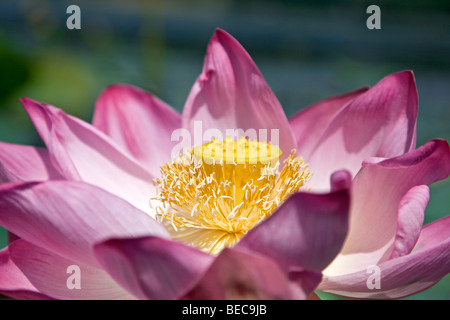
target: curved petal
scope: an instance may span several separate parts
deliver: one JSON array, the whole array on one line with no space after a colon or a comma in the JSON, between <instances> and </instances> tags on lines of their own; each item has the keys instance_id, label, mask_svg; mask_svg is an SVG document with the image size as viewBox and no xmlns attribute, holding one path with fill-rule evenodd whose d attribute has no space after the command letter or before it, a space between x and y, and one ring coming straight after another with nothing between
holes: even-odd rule
<instances>
[{"instance_id":1,"label":"curved petal","mask_svg":"<svg viewBox=\"0 0 450 320\"><path fill-rule=\"evenodd\" d=\"M66 259L51 252L31 244L23 240L19 240L10 245L10 252L11 258L27 277L34 286L42 293L57 299L93 300L132 299L136 299L128 293L110 278L108 274L103 270L83 265L71 260ZM80 285L75 287L72 285Z\"/></svg>"},{"instance_id":2,"label":"curved petal","mask_svg":"<svg viewBox=\"0 0 450 320\"><path fill-rule=\"evenodd\" d=\"M51 299L38 291L31 283L29 280L11 259L10 254L9 247L0 250L0 294L16 299L45 300Z\"/></svg>"},{"instance_id":3,"label":"curved petal","mask_svg":"<svg viewBox=\"0 0 450 320\"><path fill-rule=\"evenodd\" d=\"M326 277L319 287L319 290L347 297L362 298L376 298L380 299L391 298L401 298L419 292L428 288L433 285L450 272L450 216L427 225L423 228L418 241L413 251L408 255L403 256L378 264L379 270L379 288L369 289L367 283L371 281L370 276L372 274L365 269L361 271L340 276Z\"/></svg>"},{"instance_id":4,"label":"curved petal","mask_svg":"<svg viewBox=\"0 0 450 320\"><path fill-rule=\"evenodd\" d=\"M93 255L91 246L96 242L115 236L121 236L136 237L146 235L156 235L168 238L168 232L152 218L123 200L97 187L81 182L65 181L61 180L36 183L8 183L0 185L0 225L29 242L72 260L88 265L97 266L98 262Z\"/></svg>"},{"instance_id":5,"label":"curved petal","mask_svg":"<svg viewBox=\"0 0 450 320\"><path fill-rule=\"evenodd\" d=\"M62 175L55 169L51 163L47 150L40 148L29 146L18 145L0 142L0 172L4 171L0 175L0 183L10 181L43 181L53 179L63 179Z\"/></svg>"},{"instance_id":6,"label":"curved petal","mask_svg":"<svg viewBox=\"0 0 450 320\"><path fill-rule=\"evenodd\" d=\"M202 72L196 81L186 101L182 115L183 127L194 133L195 145L203 144L201 130L217 129L224 139L227 135L248 136L253 139L270 141L274 144L280 146L286 157L296 145L295 138L282 108L279 102L265 81L257 67L243 47L231 36L223 30L217 29L209 43ZM195 121L200 121L201 128L197 128L200 132L200 138L195 129ZM276 131L266 131L266 137L259 129L276 130ZM227 129L231 130L231 134L227 134Z\"/></svg>"},{"instance_id":7,"label":"curved petal","mask_svg":"<svg viewBox=\"0 0 450 320\"><path fill-rule=\"evenodd\" d=\"M94 250L97 258L110 275L125 288L141 299L175 299L180 298L206 269L212 261L213 257L194 248L173 241L155 237L148 237L135 239L114 239L95 245Z\"/></svg>"},{"instance_id":8,"label":"curved petal","mask_svg":"<svg viewBox=\"0 0 450 320\"><path fill-rule=\"evenodd\" d=\"M212 300L273 299L307 299L309 295L321 280L321 274L314 272L296 272L289 280L276 262L261 255L232 248L232 249L227 248L222 251L211 266L196 285L183 299L199 300L204 299Z\"/></svg>"},{"instance_id":9,"label":"curved petal","mask_svg":"<svg viewBox=\"0 0 450 320\"><path fill-rule=\"evenodd\" d=\"M409 254L415 245L420 234L424 219L424 213L429 200L429 188L425 185L420 185L412 188L405 194L400 201L398 211L397 229L394 242L394 247L390 257L390 259Z\"/></svg>"},{"instance_id":10,"label":"curved petal","mask_svg":"<svg viewBox=\"0 0 450 320\"><path fill-rule=\"evenodd\" d=\"M247 248L270 257L279 263L283 268L288 270L293 267L300 267L304 269L321 271L332 261L340 250L347 234L350 199L349 189L342 189L328 194L297 193L288 198L284 204L280 206L278 210L264 222L254 228L237 244L236 248ZM344 179L349 180L349 175L344 175Z\"/></svg>"},{"instance_id":11,"label":"curved petal","mask_svg":"<svg viewBox=\"0 0 450 320\"><path fill-rule=\"evenodd\" d=\"M327 99L320 101L301 110L289 119L289 123L294 133L297 143L298 153L304 157L309 158L316 145L318 138L322 136L324 132L338 112L342 110L348 103L368 90L368 88L362 88L340 95L331 97Z\"/></svg>"},{"instance_id":12,"label":"curved petal","mask_svg":"<svg viewBox=\"0 0 450 320\"><path fill-rule=\"evenodd\" d=\"M416 196L419 189L409 190L416 186L429 185L436 181L447 178L450 173L450 149L448 144L445 140L436 139L409 153L376 163L366 164L354 179L353 186L351 214L349 232L343 248L338 256L324 272L325 275L339 275L366 269L368 265L373 265L389 258L393 251L395 238L399 236L397 227L400 220L399 230L406 228L404 206L406 201L417 206L414 210L418 210L424 206L423 192L419 192L419 197L412 202L410 198L415 192ZM417 212L411 214L409 219L418 220Z\"/></svg>"},{"instance_id":13,"label":"curved petal","mask_svg":"<svg viewBox=\"0 0 450 320\"><path fill-rule=\"evenodd\" d=\"M93 121L94 126L109 136L120 146L136 158L153 176L159 176L161 166L171 159L171 152L176 144L171 140L172 132L181 127L181 115L158 98L143 90L129 85L120 84L110 86L101 93L96 103Z\"/></svg>"},{"instance_id":14,"label":"curved petal","mask_svg":"<svg viewBox=\"0 0 450 320\"><path fill-rule=\"evenodd\" d=\"M354 177L359 170L364 159L371 157L394 157L405 153L415 148L415 132L418 104L418 98L413 73L409 71L404 71L387 76L366 92L360 95L348 103L332 120L322 135L317 141L310 157L304 157L314 175L311 180L315 190L329 190L328 179L332 172L341 169L348 169Z\"/></svg>"},{"instance_id":15,"label":"curved petal","mask_svg":"<svg viewBox=\"0 0 450 320\"><path fill-rule=\"evenodd\" d=\"M154 190L152 183L154 177L137 163L118 148L114 144L108 137L87 123L66 114L61 110L48 105L25 98L21 100L47 147L49 151L51 161L63 176L70 180L81 180L100 187L128 201L143 211L151 213L148 204L148 200Z\"/></svg>"},{"instance_id":16,"label":"curved petal","mask_svg":"<svg viewBox=\"0 0 450 320\"><path fill-rule=\"evenodd\" d=\"M346 170L340 170L335 172L331 175L330 180L331 192L342 190L350 190L352 186L352 178L351 173Z\"/></svg>"}]
</instances>

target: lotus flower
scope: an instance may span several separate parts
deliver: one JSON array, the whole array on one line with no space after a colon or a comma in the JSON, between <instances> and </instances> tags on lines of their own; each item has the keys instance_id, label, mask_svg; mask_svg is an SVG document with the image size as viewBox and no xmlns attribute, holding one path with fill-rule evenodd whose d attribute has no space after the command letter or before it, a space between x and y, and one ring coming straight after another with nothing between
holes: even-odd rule
<instances>
[{"instance_id":1,"label":"lotus flower","mask_svg":"<svg viewBox=\"0 0 450 320\"><path fill-rule=\"evenodd\" d=\"M222 30L217 30L208 45L203 71L194 84L181 115L152 94L128 85L111 85L97 100L92 126L52 106L25 98L21 100L47 148L0 143L0 224L17 237L0 254L0 294L21 299L306 299L315 289L354 298L399 298L427 289L450 271L450 221L448 217L422 227L431 183L448 177L450 170L450 151L447 141L435 139L416 149L416 126L418 99L413 72L406 71L389 75L374 86L327 99L304 109L288 120L279 103L248 54L235 39ZM264 141L227 141L233 144L242 143L249 156L241 164L236 163L236 154L231 154L232 164L215 163L216 172L190 153L178 162L171 157L177 144L172 135L179 128L195 135L195 123L201 123L204 130L215 130L225 136L227 129L277 129L282 160L277 166L259 164L261 158L256 155L256 165L250 165L251 143L261 150L267 146ZM379 267L381 282L378 288L368 286L369 266ZM75 289L68 286L71 267L77 267L81 281ZM213 140L213 144L221 148L228 142ZM258 166L257 178L249 171Z\"/></svg>"}]
</instances>

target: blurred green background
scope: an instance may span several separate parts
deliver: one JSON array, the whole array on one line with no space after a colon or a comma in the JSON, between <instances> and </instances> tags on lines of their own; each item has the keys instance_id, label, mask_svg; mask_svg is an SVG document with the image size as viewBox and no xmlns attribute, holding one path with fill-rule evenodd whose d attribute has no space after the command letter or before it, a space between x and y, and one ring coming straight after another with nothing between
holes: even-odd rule
<instances>
[{"instance_id":1,"label":"blurred green background","mask_svg":"<svg viewBox=\"0 0 450 320\"><path fill-rule=\"evenodd\" d=\"M216 27L223 28L237 38L252 56L289 116L313 102L363 86L372 85L390 73L406 69L414 69L419 95L418 146L435 137L450 139L450 2L433 0L347 1L250 1L234 0L212 1L129 1L95 0L75 1L53 0L1 0L0 6L0 141L42 146L40 139L19 102L19 97L28 97L54 105L78 117L90 122L96 97L108 85L114 83L129 83L150 91L181 111L189 90L201 70L206 46ZM431 198L426 213L425 224L449 214L450 184L448 180L431 185ZM450 299L450 276L446 275L435 287L406 299ZM381 9L381 30L368 30L366 26L367 6L377 4ZM81 9L81 30L66 29L67 6L77 4ZM6 231L0 228L0 248L6 247Z\"/></svg>"}]
</instances>

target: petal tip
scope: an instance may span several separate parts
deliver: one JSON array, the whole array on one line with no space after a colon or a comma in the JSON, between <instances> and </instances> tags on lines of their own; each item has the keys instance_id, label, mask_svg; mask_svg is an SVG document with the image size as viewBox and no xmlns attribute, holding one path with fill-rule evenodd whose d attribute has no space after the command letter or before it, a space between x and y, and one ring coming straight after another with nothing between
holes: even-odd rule
<instances>
[{"instance_id":1,"label":"petal tip","mask_svg":"<svg viewBox=\"0 0 450 320\"><path fill-rule=\"evenodd\" d=\"M214 33L212 37L213 38L224 39L228 38L229 39L234 39L229 33L224 30L220 28L216 28Z\"/></svg>"},{"instance_id":2,"label":"petal tip","mask_svg":"<svg viewBox=\"0 0 450 320\"><path fill-rule=\"evenodd\" d=\"M331 191L334 191L347 190L351 188L352 181L352 177L351 173L347 170L340 170L333 173L330 178Z\"/></svg>"},{"instance_id":3,"label":"petal tip","mask_svg":"<svg viewBox=\"0 0 450 320\"><path fill-rule=\"evenodd\" d=\"M404 70L392 74L387 76L386 78L394 79L400 83L400 84L404 84L408 85L414 89L416 88L416 84L414 72L413 70Z\"/></svg>"},{"instance_id":4,"label":"petal tip","mask_svg":"<svg viewBox=\"0 0 450 320\"><path fill-rule=\"evenodd\" d=\"M222 47L228 52L232 52L236 50L245 56L246 56L251 59L247 52L240 43L237 39L223 29L217 28L214 33L208 45L208 48L214 48L214 45L217 44Z\"/></svg>"},{"instance_id":5,"label":"petal tip","mask_svg":"<svg viewBox=\"0 0 450 320\"><path fill-rule=\"evenodd\" d=\"M22 104L27 111L30 108L41 107L41 104L38 102L30 98L26 97L23 97L18 100L22 103Z\"/></svg>"}]
</instances>

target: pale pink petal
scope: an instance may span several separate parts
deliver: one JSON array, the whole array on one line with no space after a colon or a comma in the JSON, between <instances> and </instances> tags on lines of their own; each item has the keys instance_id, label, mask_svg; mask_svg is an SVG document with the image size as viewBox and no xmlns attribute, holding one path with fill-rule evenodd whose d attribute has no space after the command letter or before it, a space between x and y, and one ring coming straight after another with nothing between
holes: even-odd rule
<instances>
[{"instance_id":1,"label":"pale pink petal","mask_svg":"<svg viewBox=\"0 0 450 320\"><path fill-rule=\"evenodd\" d=\"M349 102L368 90L368 88L362 88L344 94L328 98L303 109L290 118L289 122L294 133L297 143L297 147L298 153L305 157L309 158L318 140L322 135L338 112L342 110Z\"/></svg>"},{"instance_id":2,"label":"pale pink petal","mask_svg":"<svg viewBox=\"0 0 450 320\"><path fill-rule=\"evenodd\" d=\"M441 242L448 241L450 238L450 215L440 219L426 225L422 229L416 244L410 254L417 252L425 250L432 249Z\"/></svg>"},{"instance_id":3,"label":"pale pink petal","mask_svg":"<svg viewBox=\"0 0 450 320\"><path fill-rule=\"evenodd\" d=\"M155 176L159 176L161 166L171 159L171 151L175 146L175 142L171 141L172 133L176 129L181 128L181 115L164 102L144 90L129 85L121 84L109 86L99 97L96 103L93 121L94 126L109 136L120 146L131 154L146 168Z\"/></svg>"},{"instance_id":4,"label":"pale pink petal","mask_svg":"<svg viewBox=\"0 0 450 320\"><path fill-rule=\"evenodd\" d=\"M449 216L428 225L423 228L416 246L410 254L389 260L378 264L380 277L379 285L379 289L366 285L376 283L370 277L375 275L374 271L364 269L358 272L350 273L345 275L328 277L320 284L319 290L347 297L362 298L375 298L379 299L394 298L401 298L425 290L433 285L450 272L450 218Z\"/></svg>"},{"instance_id":5,"label":"pale pink petal","mask_svg":"<svg viewBox=\"0 0 450 320\"><path fill-rule=\"evenodd\" d=\"M139 164L119 149L110 138L89 124L66 114L61 110L48 105L25 98L21 100L41 136L48 148L51 160L57 169L69 180L81 180L100 187L128 201L139 209L151 213L148 203L149 197L155 192L152 184L153 176Z\"/></svg>"},{"instance_id":6,"label":"pale pink petal","mask_svg":"<svg viewBox=\"0 0 450 320\"><path fill-rule=\"evenodd\" d=\"M247 248L270 257L286 269L296 266L305 269L321 271L333 260L343 245L347 232L349 215L350 197L349 189L343 189L327 194L297 193L288 198L285 203L278 208L276 212L265 221L253 229L237 244L237 248ZM349 185L348 179L350 175L343 175L343 179L347 180L347 185ZM338 183L344 186L345 183Z\"/></svg>"},{"instance_id":7,"label":"pale pink petal","mask_svg":"<svg viewBox=\"0 0 450 320\"><path fill-rule=\"evenodd\" d=\"M33 245L23 240L19 240L10 245L10 254L11 258L14 262L26 276L35 287L42 293L56 299L94 300L131 299L136 299L113 281L111 277L103 270L84 265L57 255L49 251ZM71 286L77 284L76 276L79 276L79 287L75 288Z\"/></svg>"},{"instance_id":8,"label":"pale pink petal","mask_svg":"<svg viewBox=\"0 0 450 320\"><path fill-rule=\"evenodd\" d=\"M418 104L417 91L413 74L409 71L404 71L387 76L370 89L349 102L333 119L320 137L316 137L316 145L311 149L313 154L304 157L306 162L310 164L310 169L314 174L310 183L314 185L313 190L329 190L329 177L332 172L341 169L348 169L354 177L367 157L396 157L415 148L415 132Z\"/></svg>"},{"instance_id":9,"label":"pale pink petal","mask_svg":"<svg viewBox=\"0 0 450 320\"><path fill-rule=\"evenodd\" d=\"M402 228L409 229L405 222L407 201L414 207L414 212L409 213L414 221L410 230L417 230L420 213L426 201L423 189L417 188L410 191L414 186L429 185L436 181L447 178L450 173L450 149L448 144L445 140L435 139L417 149L404 155L379 162L365 165L354 179L353 186L349 233L340 254L324 272L325 275L340 275L365 269L369 265L373 265L389 258L394 249L394 241L403 232ZM409 247L416 236L413 233L407 241ZM409 198L415 193L420 196L415 201ZM398 228L398 220L401 224Z\"/></svg>"},{"instance_id":10,"label":"pale pink petal","mask_svg":"<svg viewBox=\"0 0 450 320\"><path fill-rule=\"evenodd\" d=\"M0 182L13 181L43 181L53 179L63 179L62 175L53 167L49 158L48 153L45 149L29 146L18 145L0 142Z\"/></svg>"},{"instance_id":11,"label":"pale pink petal","mask_svg":"<svg viewBox=\"0 0 450 320\"><path fill-rule=\"evenodd\" d=\"M295 138L280 103L269 87L252 59L239 42L223 30L218 29L214 34L208 46L202 73L196 81L188 97L182 113L183 127L189 130L193 136L191 143L197 145L202 143L202 132L194 130L194 122L201 121L201 130L206 131L210 129L220 132L219 138L225 138L227 134L227 129L231 130L231 136L237 128L241 130L235 134L239 136L249 136L254 139L270 141L274 144L279 145L286 156L296 145ZM277 131L279 142L271 132L272 128ZM258 131L265 128L267 136Z\"/></svg>"},{"instance_id":12,"label":"pale pink petal","mask_svg":"<svg viewBox=\"0 0 450 320\"><path fill-rule=\"evenodd\" d=\"M84 264L96 266L98 262L93 256L91 247L94 243L115 236L123 236L134 237L146 235L156 235L164 237L168 237L167 231L152 218L123 200L97 187L81 182L59 180L36 183L8 183L0 185L0 225L29 242L68 258Z\"/></svg>"},{"instance_id":13,"label":"pale pink petal","mask_svg":"<svg viewBox=\"0 0 450 320\"><path fill-rule=\"evenodd\" d=\"M316 272L294 272L289 279L276 262L262 255L236 249L224 249L211 266L196 285L183 299L198 300L223 300L290 299L306 299L321 280L321 274Z\"/></svg>"},{"instance_id":14,"label":"pale pink petal","mask_svg":"<svg viewBox=\"0 0 450 320\"><path fill-rule=\"evenodd\" d=\"M4 295L11 298L18 299L44 300L51 299L38 291L31 283L28 279L12 260L10 254L9 247L0 250L0 295Z\"/></svg>"},{"instance_id":15,"label":"pale pink petal","mask_svg":"<svg viewBox=\"0 0 450 320\"><path fill-rule=\"evenodd\" d=\"M425 185L419 185L410 189L400 201L398 211L397 229L394 242L394 247L390 257L390 259L409 254L415 245L420 234L424 219L424 213L429 200L429 188Z\"/></svg>"},{"instance_id":16,"label":"pale pink petal","mask_svg":"<svg viewBox=\"0 0 450 320\"><path fill-rule=\"evenodd\" d=\"M213 257L196 249L177 242L156 237L148 237L135 239L115 239L97 244L94 248L95 253L103 268L120 284L130 292L141 299L177 299L184 295L212 261Z\"/></svg>"}]
</instances>

